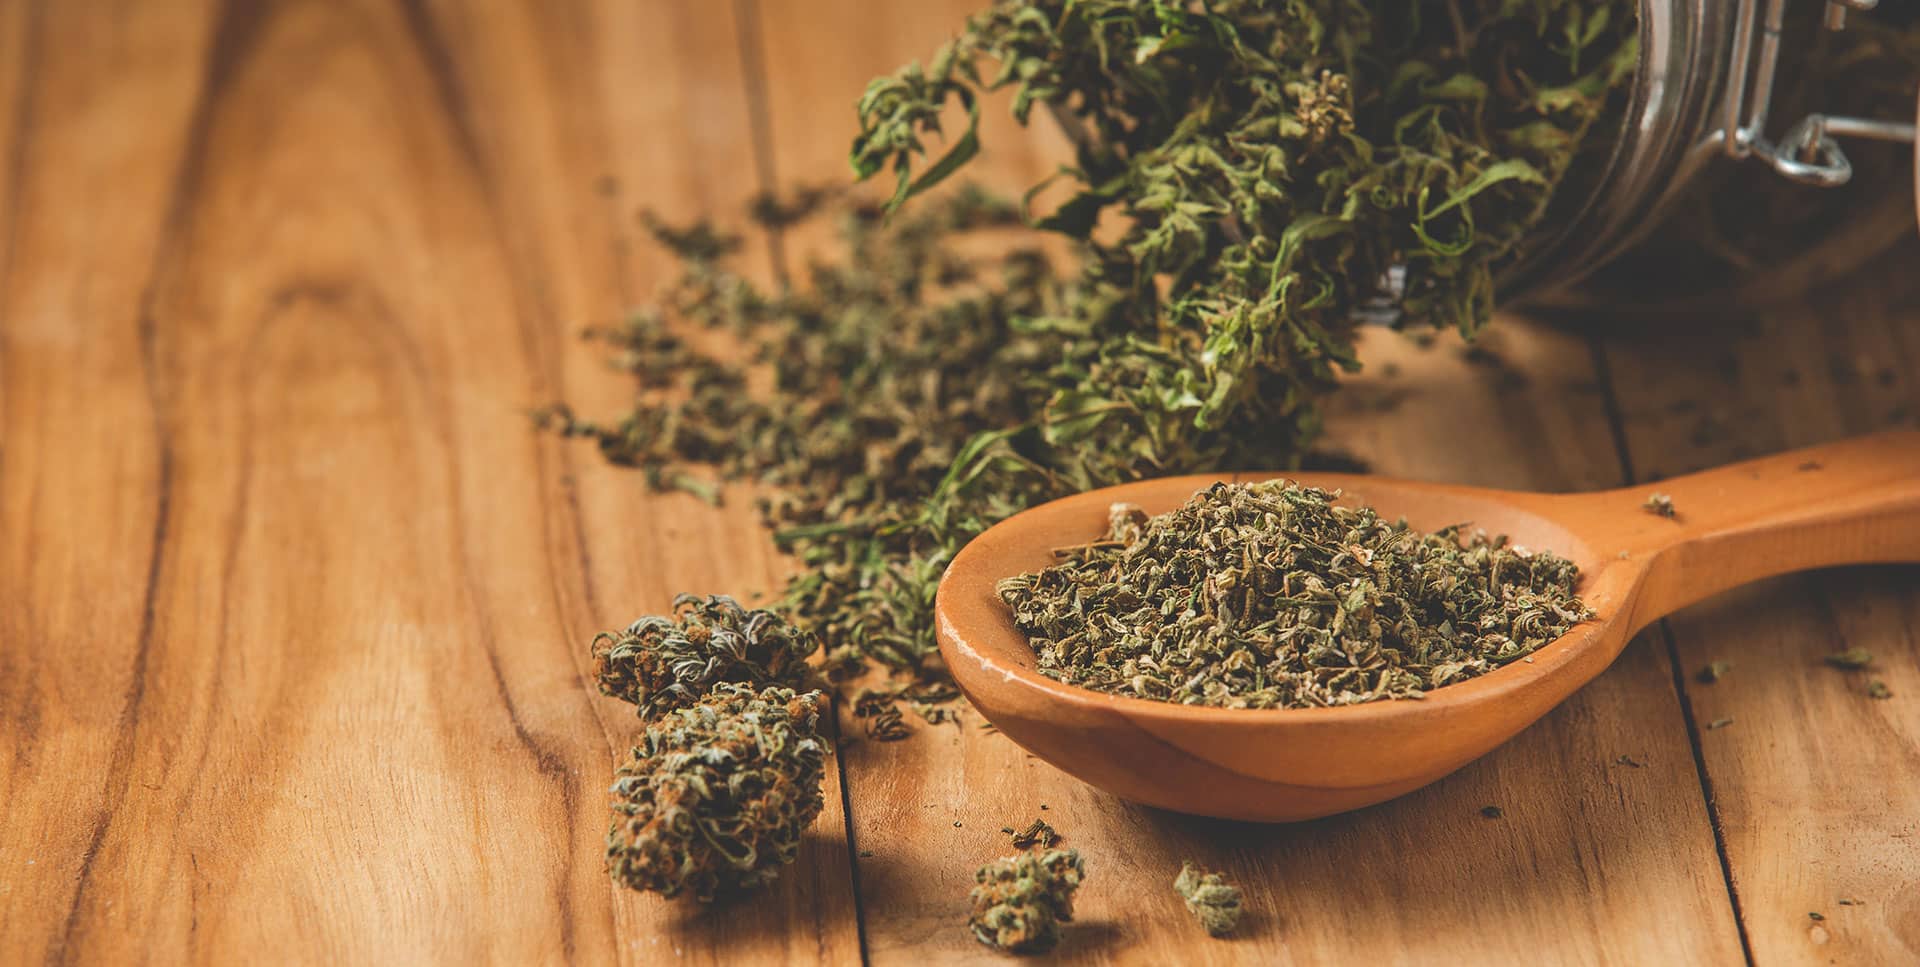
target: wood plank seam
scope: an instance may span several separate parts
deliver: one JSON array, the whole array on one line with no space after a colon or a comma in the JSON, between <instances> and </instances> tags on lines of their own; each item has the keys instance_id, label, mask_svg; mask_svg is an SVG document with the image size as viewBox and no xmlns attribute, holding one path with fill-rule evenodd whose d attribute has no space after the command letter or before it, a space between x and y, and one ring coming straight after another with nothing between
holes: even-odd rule
<instances>
[{"instance_id":1,"label":"wood plank seam","mask_svg":"<svg viewBox=\"0 0 1920 967\"><path fill-rule=\"evenodd\" d=\"M1750 967L1754 964L1753 952L1733 873L1721 816L1713 792L1690 695L1686 687L1684 666L1668 622L1664 618L1656 623L1654 631L1663 645L1694 763L1701 796L1709 823L1743 957ZM1638 482L1610 360L1598 331L1602 319L1581 319L1581 325L1590 327L1587 340L1602 398L1603 409L1620 467L1622 486L1631 486Z\"/></svg>"},{"instance_id":2,"label":"wood plank seam","mask_svg":"<svg viewBox=\"0 0 1920 967\"><path fill-rule=\"evenodd\" d=\"M758 188L767 197L775 197L780 188L772 122L767 60L758 0L734 0L735 18ZM846 845L848 889L852 899L858 954L862 965L870 964L865 905L859 877L858 843L845 757L841 753L842 720L835 710L826 715L835 744L832 753L842 807L843 835ZM791 285L792 275L781 226L771 225L764 229L767 259L777 287ZM839 695L830 695L830 703L838 705Z\"/></svg>"}]
</instances>

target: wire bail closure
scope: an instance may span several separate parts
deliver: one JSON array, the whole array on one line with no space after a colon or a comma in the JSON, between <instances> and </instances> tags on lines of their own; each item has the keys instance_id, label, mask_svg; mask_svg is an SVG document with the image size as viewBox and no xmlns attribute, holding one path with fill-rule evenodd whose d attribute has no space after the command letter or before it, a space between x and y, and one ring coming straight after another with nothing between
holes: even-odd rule
<instances>
[{"instance_id":1,"label":"wire bail closure","mask_svg":"<svg viewBox=\"0 0 1920 967\"><path fill-rule=\"evenodd\" d=\"M1763 18L1759 0L1740 0L1723 126L1715 135L1727 155L1736 158L1758 157L1788 180L1821 187L1836 187L1849 182L1853 168L1837 138L1916 143L1916 123L1811 114L1790 127L1777 143L1767 140L1765 132L1779 54L1786 0L1767 0ZM1844 30L1849 11L1868 11L1878 6L1878 0L1826 0L1824 26L1828 30ZM1916 185L1920 188L1920 147L1916 147ZM1755 33L1759 34L1757 62L1755 58Z\"/></svg>"}]
</instances>

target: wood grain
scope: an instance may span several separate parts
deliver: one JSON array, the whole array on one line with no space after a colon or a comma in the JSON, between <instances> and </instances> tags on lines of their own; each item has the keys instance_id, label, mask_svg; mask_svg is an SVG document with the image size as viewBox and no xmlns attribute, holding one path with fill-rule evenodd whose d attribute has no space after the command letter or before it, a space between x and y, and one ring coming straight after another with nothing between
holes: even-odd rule
<instances>
[{"instance_id":1,"label":"wood grain","mask_svg":"<svg viewBox=\"0 0 1920 967\"><path fill-rule=\"evenodd\" d=\"M0 803L0 962L456 961L955 962L983 956L962 928L970 869L1009 850L999 828L1045 816L1087 855L1092 875L1063 959L1084 962L1740 963L1761 962L1907 962L1920 950L1916 808L1920 626L1910 569L1855 570L1782 581L1693 610L1631 647L1616 667L1501 751L1427 790L1371 810L1291 827L1194 820L1119 803L1033 760L971 715L895 744L855 742L829 777L828 807L787 875L750 899L706 909L615 889L600 863L610 770L638 723L590 684L583 643L686 590L749 594L775 588L785 567L735 491L718 511L684 495L654 495L586 448L527 432L526 408L563 398L592 413L618 413L632 386L574 334L643 300L671 268L634 231L642 204L673 218L729 213L760 186L843 180L854 98L869 75L930 52L975 2L502 2L0 2ZM1912 263L1886 260L1875 278L1737 328L1610 334L1600 368L1584 335L1505 319L1479 351L1377 335L1332 417L1331 446L1386 473L1506 487L1589 488L1621 482L1620 437L1639 479L1907 420L1920 406ZM1240 939L1209 941L1172 899L1170 879L1188 857L1227 870L1254 910ZM1013 189L1050 170L1064 144L992 120L981 173ZM1868 647L1894 699L1865 699L1863 676L1813 664L1843 645ZM1675 672L1728 656L1733 675L1708 687ZM779 241L745 257L761 279L780 270Z\"/></svg>"},{"instance_id":2,"label":"wood grain","mask_svg":"<svg viewBox=\"0 0 1920 967\"><path fill-rule=\"evenodd\" d=\"M681 580L743 591L773 582L774 560L750 526L681 498L649 500L592 454L531 433L522 411L556 397L609 399L605 365L571 333L620 310L660 269L625 243L632 211L605 197L604 178L642 187L679 217L736 203L757 185L737 22L676 3L612 4L555 11L306 2L212 8L54 4L7 18L41 60L7 70L13 97L5 267L5 544L6 696L5 960L236 960L274 950L330 961L653 959L858 959L838 785L794 872L750 905L708 910L614 890L600 864L610 767L637 725L624 708L593 696L581 652L590 633L664 606Z\"/></svg>"},{"instance_id":3,"label":"wood grain","mask_svg":"<svg viewBox=\"0 0 1920 967\"><path fill-rule=\"evenodd\" d=\"M1686 670L1725 659L1733 669L1712 685L1681 677L1754 960L1763 963L1911 963L1920 956L1920 830L1912 792L1920 783L1920 570L1886 567L1845 569L1769 581L1682 612L1667 623L1667 634ZM1918 251L1910 243L1795 301L1753 318L1697 318L1687 328L1616 327L1605 341L1631 462L1653 490L1661 477L1747 455L1808 445L1888 426L1913 425L1920 408L1920 287L1910 270ZM1872 652L1873 664L1858 673L1827 667L1822 657L1854 646ZM1893 697L1875 701L1866 690L1875 679L1886 682Z\"/></svg>"}]
</instances>

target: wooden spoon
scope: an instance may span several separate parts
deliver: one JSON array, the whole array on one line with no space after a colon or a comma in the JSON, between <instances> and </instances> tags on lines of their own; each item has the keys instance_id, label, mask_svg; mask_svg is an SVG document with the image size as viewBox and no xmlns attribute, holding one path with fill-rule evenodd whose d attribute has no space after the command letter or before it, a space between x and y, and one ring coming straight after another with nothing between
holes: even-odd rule
<instances>
[{"instance_id":1,"label":"wooden spoon","mask_svg":"<svg viewBox=\"0 0 1920 967\"><path fill-rule=\"evenodd\" d=\"M1038 673L1033 652L994 589L999 579L1054 564L1051 549L1085 542L1105 532L1110 504L1128 501L1152 513L1168 512L1213 482L1271 479L1275 474L1198 475L1147 481L1080 494L1032 508L990 529L958 553L939 586L936 606L939 646L960 688L987 719L1011 739L1064 771L1126 799L1188 813L1252 821L1300 821L1377 803L1429 784L1493 749L1539 718L1608 666L1635 632L1672 611L1741 584L1787 572L1845 564L1920 561L1920 432L1900 431L1774 456L1649 485L1594 493L1561 495L1513 492L1338 474L1299 474L1301 483L1344 490L1343 502L1368 505L1425 530L1465 521L1529 548L1555 551L1581 567L1580 595L1599 615L1528 657L1482 676L1430 692L1425 698L1312 709L1230 710L1119 697L1057 682ZM1671 496L1677 516L1665 518L1642 507L1655 490Z\"/></svg>"}]
</instances>

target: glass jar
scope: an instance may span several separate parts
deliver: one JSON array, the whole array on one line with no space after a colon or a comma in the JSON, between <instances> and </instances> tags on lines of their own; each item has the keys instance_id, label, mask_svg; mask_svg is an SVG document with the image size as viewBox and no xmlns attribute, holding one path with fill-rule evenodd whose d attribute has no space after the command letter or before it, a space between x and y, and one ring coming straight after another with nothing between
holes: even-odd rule
<instances>
[{"instance_id":1,"label":"glass jar","mask_svg":"<svg viewBox=\"0 0 1920 967\"><path fill-rule=\"evenodd\" d=\"M1589 189L1563 190L1529 254L1503 275L1502 288L1512 303L1550 307L1595 306L1675 309L1754 304L1809 286L1835 269L1883 250L1915 232L1915 101L1920 82L1920 2L1863 16L1878 0L1640 0L1641 61L1617 141L1578 182ZM1770 119L1805 115L1772 140Z\"/></svg>"}]
</instances>

